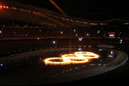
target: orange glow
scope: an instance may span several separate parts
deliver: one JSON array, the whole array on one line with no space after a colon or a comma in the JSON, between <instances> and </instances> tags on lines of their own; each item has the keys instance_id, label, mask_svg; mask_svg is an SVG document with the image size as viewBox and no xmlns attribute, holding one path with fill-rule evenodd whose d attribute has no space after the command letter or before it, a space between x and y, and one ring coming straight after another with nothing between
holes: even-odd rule
<instances>
[{"instance_id":1,"label":"orange glow","mask_svg":"<svg viewBox=\"0 0 129 86\"><path fill-rule=\"evenodd\" d=\"M48 0L61 12L64 16L67 16L65 12L52 0Z\"/></svg>"},{"instance_id":2,"label":"orange glow","mask_svg":"<svg viewBox=\"0 0 129 86\"><path fill-rule=\"evenodd\" d=\"M90 59L98 59L99 57L99 55L92 52L87 52L82 51L78 52L74 52L73 54L65 54L60 57L54 57L48 58L42 61L47 65L63 65L76 64L80 64L89 62Z\"/></svg>"},{"instance_id":3,"label":"orange glow","mask_svg":"<svg viewBox=\"0 0 129 86\"><path fill-rule=\"evenodd\" d=\"M8 9L10 7L2 5L0 3L0 9Z\"/></svg>"},{"instance_id":4,"label":"orange glow","mask_svg":"<svg viewBox=\"0 0 129 86\"><path fill-rule=\"evenodd\" d=\"M4 6L0 5L0 9L4 8L2 7Z\"/></svg>"},{"instance_id":5,"label":"orange glow","mask_svg":"<svg viewBox=\"0 0 129 86\"><path fill-rule=\"evenodd\" d=\"M48 65L62 65L69 64L69 60L68 59L64 59L57 57L52 57L54 58L49 58L44 60L45 64ZM60 61L53 61L55 60L62 60Z\"/></svg>"}]
</instances>

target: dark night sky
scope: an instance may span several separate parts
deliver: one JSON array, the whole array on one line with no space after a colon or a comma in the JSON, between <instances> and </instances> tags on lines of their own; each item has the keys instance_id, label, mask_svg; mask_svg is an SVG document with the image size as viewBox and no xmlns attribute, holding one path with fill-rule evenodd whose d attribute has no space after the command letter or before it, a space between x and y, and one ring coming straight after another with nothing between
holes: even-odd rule
<instances>
[{"instance_id":1,"label":"dark night sky","mask_svg":"<svg viewBox=\"0 0 129 86\"><path fill-rule=\"evenodd\" d=\"M77 17L86 18L97 19L101 19L116 18L125 19L129 20L129 15L128 17L129 13L128 14L129 7L128 2L127 2L123 0L122 1L118 0L111 0L113 1L105 0L54 0L68 15ZM19 1L25 3L36 5L40 7L42 7L52 10L57 11L53 5L48 1L50 0L16 0L14 1Z\"/></svg>"}]
</instances>

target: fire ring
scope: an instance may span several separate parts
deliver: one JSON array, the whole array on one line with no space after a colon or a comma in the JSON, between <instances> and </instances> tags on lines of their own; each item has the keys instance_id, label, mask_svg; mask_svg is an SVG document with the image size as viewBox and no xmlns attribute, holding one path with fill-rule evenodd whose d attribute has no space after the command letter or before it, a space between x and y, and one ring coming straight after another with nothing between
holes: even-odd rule
<instances>
[{"instance_id":1,"label":"fire ring","mask_svg":"<svg viewBox=\"0 0 129 86\"><path fill-rule=\"evenodd\" d=\"M55 57L47 58L44 60L43 60L46 65L64 65L75 64L79 64L86 63L91 59L98 59L99 57L99 55L92 52L86 52L82 51L84 52L75 52L72 54L65 54L60 57Z\"/></svg>"}]
</instances>

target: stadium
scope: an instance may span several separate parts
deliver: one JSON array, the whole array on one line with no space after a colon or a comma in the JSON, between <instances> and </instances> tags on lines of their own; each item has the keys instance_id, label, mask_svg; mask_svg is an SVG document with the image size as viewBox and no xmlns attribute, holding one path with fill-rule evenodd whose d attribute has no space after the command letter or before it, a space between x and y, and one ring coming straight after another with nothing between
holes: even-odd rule
<instances>
[{"instance_id":1,"label":"stadium","mask_svg":"<svg viewBox=\"0 0 129 86\"><path fill-rule=\"evenodd\" d=\"M113 70L126 64L128 59L128 55L124 49L127 48L128 41L129 39L127 30L129 29L128 26L129 26L128 21L125 20L115 19L103 21L95 21L75 18L70 16L65 16L61 14L45 9L23 4L16 2L1 2L0 7L0 48L0 84L49 84L66 82L71 81L78 80L91 77Z\"/></svg>"}]
</instances>

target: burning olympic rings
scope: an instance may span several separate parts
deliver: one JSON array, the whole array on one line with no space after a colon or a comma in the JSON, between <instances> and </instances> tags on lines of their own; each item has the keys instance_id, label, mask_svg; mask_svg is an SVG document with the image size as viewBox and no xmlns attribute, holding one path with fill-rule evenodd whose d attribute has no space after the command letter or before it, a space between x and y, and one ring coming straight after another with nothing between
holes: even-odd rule
<instances>
[{"instance_id":1,"label":"burning olympic rings","mask_svg":"<svg viewBox=\"0 0 129 86\"><path fill-rule=\"evenodd\" d=\"M47 58L44 60L42 61L47 65L64 65L75 64L79 64L86 63L91 59L98 59L99 57L99 55L92 52L86 52L83 51L79 52L75 52L72 54L65 54L60 57L55 57Z\"/></svg>"}]
</instances>

